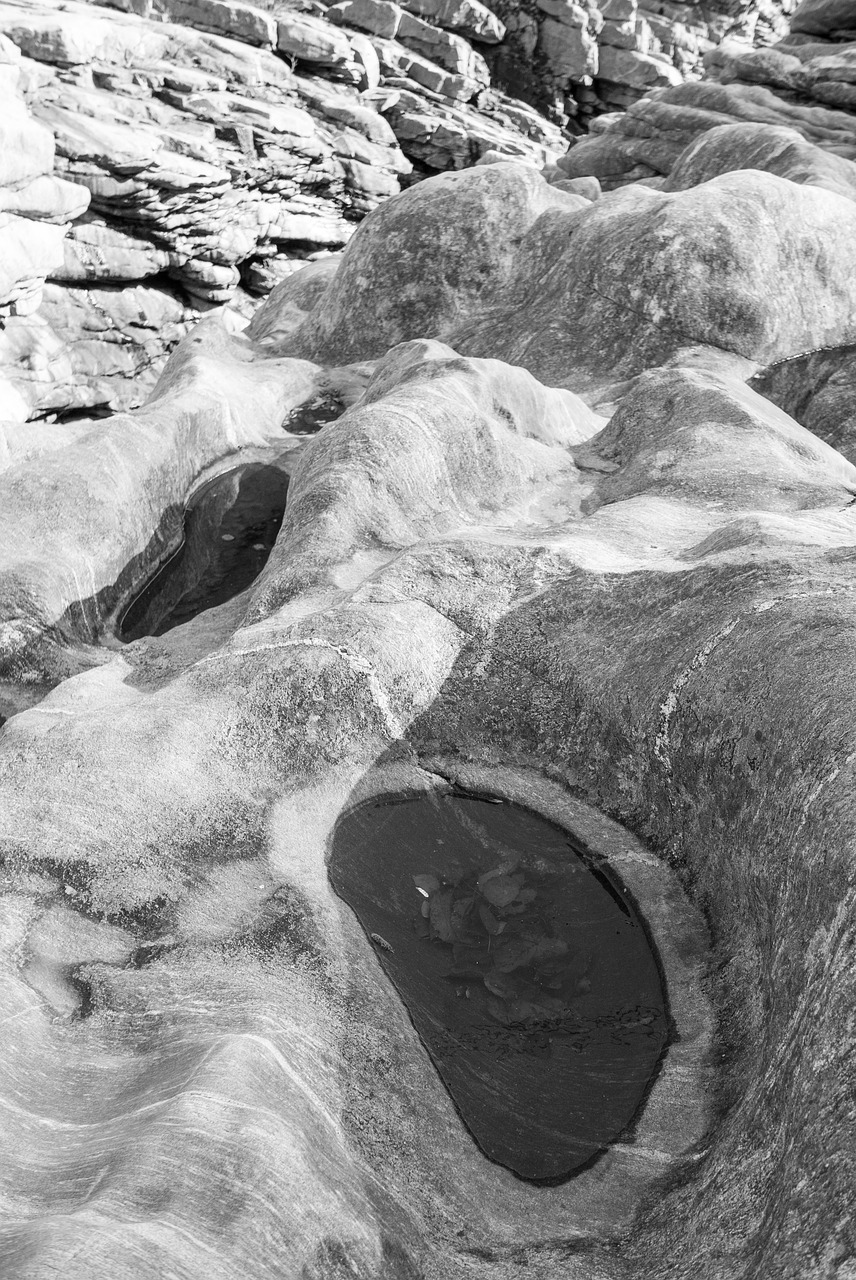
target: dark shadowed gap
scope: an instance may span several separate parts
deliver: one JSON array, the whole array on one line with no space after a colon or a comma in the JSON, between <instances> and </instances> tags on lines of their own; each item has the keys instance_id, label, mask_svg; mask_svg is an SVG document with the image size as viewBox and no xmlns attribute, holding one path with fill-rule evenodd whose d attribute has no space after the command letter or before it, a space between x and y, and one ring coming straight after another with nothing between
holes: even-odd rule
<instances>
[{"instance_id":1,"label":"dark shadowed gap","mask_svg":"<svg viewBox=\"0 0 856 1280\"><path fill-rule=\"evenodd\" d=\"M105 404L102 404L79 408L71 408L57 412L55 415L51 415L45 420L52 420L59 424L66 425L80 421L99 420L113 416L117 411Z\"/></svg>"},{"instance_id":2,"label":"dark shadowed gap","mask_svg":"<svg viewBox=\"0 0 856 1280\"><path fill-rule=\"evenodd\" d=\"M346 408L341 400L333 395L318 398L310 403L299 406L288 415L283 424L284 429L295 435L309 435L317 433L322 427L342 416Z\"/></svg>"},{"instance_id":3,"label":"dark shadowed gap","mask_svg":"<svg viewBox=\"0 0 856 1280\"><path fill-rule=\"evenodd\" d=\"M285 507L288 483L284 456L275 463L247 463L211 480L196 492L186 507L183 542L134 599L121 618L117 632L126 643L146 635L160 635L208 609L223 604L246 589L263 569L277 536Z\"/></svg>"},{"instance_id":4,"label":"dark shadowed gap","mask_svg":"<svg viewBox=\"0 0 856 1280\"><path fill-rule=\"evenodd\" d=\"M669 1019L660 968L640 918L624 887L602 863L595 869L566 831L520 806L453 794L383 797L360 805L340 820L334 834L329 873L336 892L352 907L401 997L466 1126L486 1156L532 1182L557 1183L581 1169L629 1128L647 1095L668 1040Z\"/></svg>"},{"instance_id":5,"label":"dark shadowed gap","mask_svg":"<svg viewBox=\"0 0 856 1280\"><path fill-rule=\"evenodd\" d=\"M775 363L761 370L748 380L749 387L775 404L801 424L812 399L833 380L833 384L843 373L848 386L856 374L847 377L846 371L856 366L856 344L847 344L836 347L821 347Z\"/></svg>"}]
</instances>

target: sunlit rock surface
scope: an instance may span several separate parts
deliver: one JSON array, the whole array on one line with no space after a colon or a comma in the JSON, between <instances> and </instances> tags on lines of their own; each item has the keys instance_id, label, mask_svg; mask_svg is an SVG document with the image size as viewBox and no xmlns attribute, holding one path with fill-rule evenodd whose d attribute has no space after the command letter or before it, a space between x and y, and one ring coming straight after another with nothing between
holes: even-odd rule
<instances>
[{"instance_id":1,"label":"sunlit rock surface","mask_svg":"<svg viewBox=\"0 0 856 1280\"><path fill-rule=\"evenodd\" d=\"M541 167L556 160L567 145L558 125L495 86L478 48L502 38L505 28L483 4L435 6L426 18L382 0L373 5L394 18L395 39L383 40L355 14L308 12L291 5L257 7L234 0L164 0L106 5L50 0L5 0L0 7L0 96L5 110L0 132L0 318L10 317L0 333L0 420L137 408L152 389L167 356L200 313L228 303L245 316L274 285L310 261L341 249L366 213L422 175L470 166L488 151Z\"/></svg>"},{"instance_id":2,"label":"sunlit rock surface","mask_svg":"<svg viewBox=\"0 0 856 1280\"><path fill-rule=\"evenodd\" d=\"M640 187L594 203L545 185L520 166L498 164L470 173L446 176L385 206L362 229L315 311L273 349L328 361L341 350L349 360L372 358L390 344L431 331L469 355L494 355L529 368L546 383L597 389L675 357L683 348L708 345L766 364L839 341L856 326L856 205L843 196L760 172L728 173L691 189L667 194ZM275 292L252 326L269 326L279 304ZM383 281L395 281L388 302L377 305ZM425 285L419 288L418 262L424 263Z\"/></svg>"},{"instance_id":3,"label":"sunlit rock surface","mask_svg":"<svg viewBox=\"0 0 856 1280\"><path fill-rule=\"evenodd\" d=\"M856 91L852 80L856 49L856 10L845 0L840 4L804 0L794 13L791 28L771 47L749 49L743 40L726 40L705 52L705 78L653 89L620 113L605 114L592 122L590 135L579 139L558 166L567 177L595 176L606 189L634 184L678 189L731 170L755 168L852 196L856 166ZM844 12L849 13L850 26L842 25Z\"/></svg>"},{"instance_id":4,"label":"sunlit rock surface","mask_svg":"<svg viewBox=\"0 0 856 1280\"><path fill-rule=\"evenodd\" d=\"M341 249L366 215L391 196L430 175L506 158L543 169L558 182L596 176L607 186L661 178L699 128L683 111L664 135L651 98L698 91L706 59L709 78L767 83L759 115L755 100L713 108L721 117L803 124L805 94L845 112L852 106L846 47L816 51L818 24L840 20L820 5L783 53L764 47L784 35L793 0L711 0L703 5L584 0L499 0L493 8L475 0L258 0L4 0L0 7L0 251L0 419L16 421L135 409L145 401L172 350L200 315L224 304L248 318L262 297L302 267ZM799 99L786 107L775 96L782 88ZM626 107L642 114L616 127ZM587 143L564 159L570 140Z\"/></svg>"},{"instance_id":5,"label":"sunlit rock surface","mask_svg":"<svg viewBox=\"0 0 856 1280\"><path fill-rule=\"evenodd\" d=\"M809 430L835 381L805 351L853 346L854 204L846 195L763 171L730 172L684 190L609 192L593 204L511 164L430 179L372 212L335 263L281 285L242 334L212 316L184 339L143 409L89 423L4 425L0 438L3 537L0 579L0 846L3 856L0 1271L19 1278L370 1276L636 1278L846 1275L852 1256L853 1117L853 567L856 467L835 449L846 429ZM615 1146L562 1187L533 1187L484 1157L461 1122L366 934L329 883L325 862L340 815L375 795L454 787L521 803L572 831L630 886L662 965L675 1033L645 1107ZM176 543L186 498L208 475L293 448L286 516L265 568L243 593L165 633L122 646L113 634L117 615ZM307 406L337 402L344 412L307 441L289 429ZM417 234L423 267L422 306L408 308Z\"/></svg>"}]
</instances>

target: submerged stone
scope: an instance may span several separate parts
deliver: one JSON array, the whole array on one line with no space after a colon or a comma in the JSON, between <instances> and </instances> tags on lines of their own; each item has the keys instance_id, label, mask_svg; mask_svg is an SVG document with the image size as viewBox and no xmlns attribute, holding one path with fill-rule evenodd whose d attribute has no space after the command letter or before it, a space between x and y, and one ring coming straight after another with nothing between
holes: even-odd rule
<instances>
[{"instance_id":1,"label":"submerged stone","mask_svg":"<svg viewBox=\"0 0 856 1280\"><path fill-rule=\"evenodd\" d=\"M627 1130L647 1095L668 1039L668 1015L660 970L645 929L627 893L607 868L575 846L568 832L521 806L456 794L387 797L362 804L343 817L335 830L329 872L335 890L354 910L397 989L466 1126L486 1156L530 1181L558 1182L582 1168Z\"/></svg>"},{"instance_id":2,"label":"submerged stone","mask_svg":"<svg viewBox=\"0 0 856 1280\"><path fill-rule=\"evenodd\" d=\"M118 629L120 638L128 643L145 635L160 635L208 609L224 603L246 589L263 569L277 536L284 512L288 485L284 454L273 463L250 462L214 478L198 490L187 505L183 542L134 599L121 618Z\"/></svg>"}]
</instances>

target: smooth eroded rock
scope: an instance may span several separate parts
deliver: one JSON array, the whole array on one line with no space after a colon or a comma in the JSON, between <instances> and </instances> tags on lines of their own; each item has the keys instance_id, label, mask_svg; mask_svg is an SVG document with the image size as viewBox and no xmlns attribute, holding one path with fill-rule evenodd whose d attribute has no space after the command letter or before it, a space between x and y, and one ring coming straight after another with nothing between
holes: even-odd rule
<instances>
[{"instance_id":1,"label":"smooth eroded rock","mask_svg":"<svg viewBox=\"0 0 856 1280\"><path fill-rule=\"evenodd\" d=\"M363 225L346 250L336 276L312 313L282 348L312 359L365 359L418 331L449 341L469 355L497 352L549 383L567 385L636 374L685 346L708 344L765 364L814 347L853 340L852 258L856 217L851 200L808 184L799 186L771 174L749 171L726 174L687 191L670 193L638 188L592 204L547 185L541 175L522 166L496 164L425 183L386 204ZM415 285L417 256L424 274Z\"/></svg>"},{"instance_id":2,"label":"smooth eroded rock","mask_svg":"<svg viewBox=\"0 0 856 1280\"><path fill-rule=\"evenodd\" d=\"M850 766L852 467L743 385L746 369L734 356L694 350L639 380L609 426L520 370L417 341L387 355L362 401L305 446L276 548L250 595L108 657L0 728L0 834L5 856L3 1011L16 1016L16 1107L4 1125L5 1168L29 1212L13 1222L1 1248L37 1273L65 1255L72 1279L91 1273L94 1246L105 1274L143 1258L150 1271L197 1271L200 1240L225 1273L239 1274L251 1249L257 1274L326 1273L340 1259L371 1274L489 1275L498 1256L511 1277L569 1258L583 1278L669 1271L677 1276L811 1268L811 1258L839 1250L853 1136L840 1062L852 989L846 934L850 910ZM465 1130L369 940L329 887L326 862L340 814L380 795L431 793L450 786L534 808L607 860L640 905L660 951L677 1033L633 1132L561 1188L530 1187L485 1159ZM134 935L130 963L124 937L59 930L49 969L26 967L28 937L46 953L39 920L59 906ZM247 359L241 387L212 340L216 400L235 410L268 362ZM714 953L708 965L704 930L668 868L678 868L710 924ZM180 403L164 388L157 441L175 465L166 434ZM93 1236L92 1197L112 1212L110 1233ZM771 1204L790 1208L772 1234L744 1230L767 1221ZM54 474L58 495L70 492L71 450ZM57 555L43 565L45 592L56 592ZM142 1251L137 1227L160 1195ZM54 518L69 536L74 512L68 504ZM268 1199L246 1198L263 1170ZM60 1149L46 1115L67 1125ZM819 1171L797 1193L797 1169Z\"/></svg>"},{"instance_id":3,"label":"smooth eroded rock","mask_svg":"<svg viewBox=\"0 0 856 1280\"><path fill-rule=\"evenodd\" d=\"M852 200L856 198L856 164L851 160L832 154L806 141L795 129L748 123L717 126L705 133L680 156L669 174L663 189L668 191L683 190L697 185L723 173L744 169L764 170L796 183L806 183L827 189Z\"/></svg>"}]
</instances>

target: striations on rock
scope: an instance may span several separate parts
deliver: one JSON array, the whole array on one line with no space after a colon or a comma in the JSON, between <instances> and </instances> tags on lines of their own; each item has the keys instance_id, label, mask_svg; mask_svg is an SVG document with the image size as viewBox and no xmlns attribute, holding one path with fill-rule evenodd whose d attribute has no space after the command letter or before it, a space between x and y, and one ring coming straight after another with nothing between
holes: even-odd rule
<instances>
[{"instance_id":1,"label":"striations on rock","mask_svg":"<svg viewBox=\"0 0 856 1280\"><path fill-rule=\"evenodd\" d=\"M856 442L856 11L853 0L803 0L786 35L787 4L616 0L351 0L248 4L235 0L0 0L0 1059L0 1274L20 1280L343 1280L642 1280L818 1280L852 1275L856 1172L854 894ZM375 951L326 875L337 821L365 798L452 789L522 803L566 827L640 905L668 992L672 1036L632 1127L563 1186L534 1186L487 1159L468 1134ZM163 634L121 641L127 605L169 574L197 500L215 480L236 498L248 468L274 473L288 503L245 528L256 574ZM565 1061L568 1024L587 1032L574 997L525 1050ZM200 554L247 547L203 523ZM645 1011L621 1008L610 1025L619 1038Z\"/></svg>"},{"instance_id":2,"label":"striations on rock","mask_svg":"<svg viewBox=\"0 0 856 1280\"><path fill-rule=\"evenodd\" d=\"M6 417L132 407L198 311L230 304L242 315L303 262L343 248L361 219L392 195L435 172L465 169L495 154L538 166L559 182L596 177L604 190L636 181L660 186L682 151L699 136L701 115L713 125L735 121L796 127L809 142L830 141L849 160L837 115L852 105L846 46L787 44L753 50L747 42L785 32L772 9L669 5L647 10L635 1L543 0L487 7L479 0L339 0L337 4L256 5L237 0L1 0L0 90L7 105L0 131L0 216L4 221L8 281L0 313L32 322L31 338L1 339L3 368L46 342L40 303L45 278L71 291L108 283L164 292L163 307L170 315L157 353L129 333L102 358L88 385L62 403L69 376L50 360L35 379L23 368L15 374L30 390L10 397ZM49 232L17 228L11 216L75 229L61 260ZM714 83L697 81L705 55L726 99L711 99ZM577 133L590 121L593 133L567 155L566 126ZM775 95L812 95L822 110ZM86 304L69 296L68 319L82 316ZM744 43L713 48L723 35L736 34ZM75 362L73 378L87 379L86 362Z\"/></svg>"},{"instance_id":3,"label":"striations on rock","mask_svg":"<svg viewBox=\"0 0 856 1280\"><path fill-rule=\"evenodd\" d=\"M26 1279L134 1276L273 1280L346 1274L448 1280L571 1274L579 1280L711 1280L846 1273L856 1137L850 1062L853 1056L854 598L853 352L856 347L856 209L851 195L802 179L813 156L777 123L775 138L697 103L681 189L565 190L530 166L503 160L429 178L371 210L339 255L316 259L279 283L242 333L228 310L206 317L180 341L143 409L84 423L5 423L0 430L0 765L2 1018L3 1179L11 1207L0 1235L0 1270ZM337 820L366 797L454 788L526 804L565 825L618 874L644 910L666 981L675 1033L632 1130L563 1186L533 1186L487 1160L469 1136L356 917L332 892L326 868ZM116 617L181 541L185 500L213 475L272 457L289 469L288 503L266 565L247 589L162 635L118 645ZM738 127L743 141L794 175L737 166L710 178ZM290 430L296 412L325 403L342 412L307 441ZM109 249L98 209L79 227ZM199 267L206 288L226 278Z\"/></svg>"},{"instance_id":4,"label":"striations on rock","mask_svg":"<svg viewBox=\"0 0 856 1280\"><path fill-rule=\"evenodd\" d=\"M838 19L830 6L827 26L824 5L813 6L807 2L794 16L794 31L772 47L753 50L736 41L726 41L705 55L706 79L653 90L625 111L595 119L589 136L577 140L558 165L569 176L596 176L609 188L637 182L674 189L732 169L757 168L844 194L852 193L856 156L856 34L833 26ZM800 27L801 10L815 15L811 36Z\"/></svg>"},{"instance_id":5,"label":"striations on rock","mask_svg":"<svg viewBox=\"0 0 856 1280\"><path fill-rule=\"evenodd\" d=\"M0 313L16 317L17 325L0 337L0 361L12 387L2 417L27 418L88 408L123 409L139 405L173 345L202 310L229 303L247 315L255 300L309 259L341 249L366 213L426 173L466 167L491 150L541 167L565 148L561 132L531 108L493 89L481 49L504 38L502 24L477 0L391 5L384 0L362 0L345 25L335 11L260 8L234 0L167 0L103 7L70 0L4 0L0 7L0 88L6 108L0 130L0 215L4 247ZM48 311L39 307L46 278L68 293L64 308L70 350L59 357L54 327L58 314L56 290ZM107 295L93 304L83 291L107 285L135 288L120 307ZM366 36L374 12L392 16L391 41ZM139 321L149 332L144 344L127 316L132 297L144 301ZM73 329L93 305L104 320L82 334ZM102 348L95 364L82 351L97 340Z\"/></svg>"}]
</instances>

